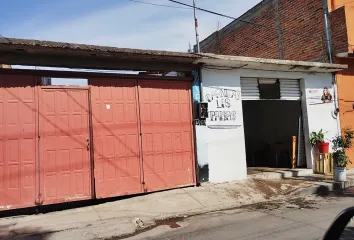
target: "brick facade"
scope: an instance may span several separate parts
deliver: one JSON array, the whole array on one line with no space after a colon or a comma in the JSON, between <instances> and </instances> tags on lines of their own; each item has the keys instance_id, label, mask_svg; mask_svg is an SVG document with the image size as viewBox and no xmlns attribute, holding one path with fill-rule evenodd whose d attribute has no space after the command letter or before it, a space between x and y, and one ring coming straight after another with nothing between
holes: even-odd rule
<instances>
[{"instance_id":1,"label":"brick facade","mask_svg":"<svg viewBox=\"0 0 354 240\"><path fill-rule=\"evenodd\" d=\"M348 38L346 20L346 14L345 9L346 8L342 7L331 12L330 19L332 38L333 46L335 54L346 52L348 51Z\"/></svg>"},{"instance_id":2,"label":"brick facade","mask_svg":"<svg viewBox=\"0 0 354 240\"><path fill-rule=\"evenodd\" d=\"M325 34L324 12L322 0L264 0L239 18L201 42L201 51L230 55L236 55L254 57L279 59L328 62L327 48ZM335 32L334 36L336 39L340 37L338 31L342 31L343 26L338 22L337 17L341 21L343 15L339 12L332 15L331 19L336 22L334 25ZM255 23L251 24L238 21L240 19ZM334 45L336 48L341 46ZM343 23L345 24L345 18Z\"/></svg>"}]
</instances>

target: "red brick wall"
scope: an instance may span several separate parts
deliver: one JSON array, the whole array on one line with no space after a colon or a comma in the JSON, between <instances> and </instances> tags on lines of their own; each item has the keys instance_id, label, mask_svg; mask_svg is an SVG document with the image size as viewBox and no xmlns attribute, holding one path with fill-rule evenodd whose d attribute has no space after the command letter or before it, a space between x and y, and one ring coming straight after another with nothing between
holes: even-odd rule
<instances>
[{"instance_id":1,"label":"red brick wall","mask_svg":"<svg viewBox=\"0 0 354 240\"><path fill-rule=\"evenodd\" d=\"M324 16L322 0L280 0L280 16L281 28L288 30L283 33L282 42L283 40L284 54L284 58L291 60L314 60L326 62L327 60L327 51L325 37Z\"/></svg>"},{"instance_id":2,"label":"red brick wall","mask_svg":"<svg viewBox=\"0 0 354 240\"><path fill-rule=\"evenodd\" d=\"M278 50L276 29L272 28L265 28L255 25L243 23L239 23L233 31L214 33L213 38L211 43L205 46L202 42L201 47L202 52L208 52L232 55L238 55L254 57L274 58L278 58ZM274 6L271 4L267 4L255 17L249 20L253 22L271 26L275 26Z\"/></svg>"},{"instance_id":3,"label":"red brick wall","mask_svg":"<svg viewBox=\"0 0 354 240\"><path fill-rule=\"evenodd\" d=\"M345 8L341 7L332 12L331 11L330 19L333 47L335 53L340 53L347 52L348 50L348 38L346 20Z\"/></svg>"},{"instance_id":4,"label":"red brick wall","mask_svg":"<svg viewBox=\"0 0 354 240\"><path fill-rule=\"evenodd\" d=\"M252 23L269 26L272 28L267 28L255 25L243 23L241 24L231 24L220 31L212 35L205 41L201 43L202 52L209 52L230 55L238 55L254 57L271 58L277 59L282 57L288 60L321 61L326 62L328 61L324 27L324 22L322 0L265 0L262 7L256 7L245 14ZM277 30L278 22L284 31L277 35Z\"/></svg>"}]
</instances>

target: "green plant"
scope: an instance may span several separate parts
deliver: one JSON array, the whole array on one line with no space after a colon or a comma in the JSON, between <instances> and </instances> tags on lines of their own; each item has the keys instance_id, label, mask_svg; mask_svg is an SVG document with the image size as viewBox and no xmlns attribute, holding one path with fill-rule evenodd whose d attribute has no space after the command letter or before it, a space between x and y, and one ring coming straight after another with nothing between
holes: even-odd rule
<instances>
[{"instance_id":1,"label":"green plant","mask_svg":"<svg viewBox=\"0 0 354 240\"><path fill-rule=\"evenodd\" d=\"M310 135L310 145L311 143L312 147L314 147L319 143L325 142L324 141L324 134L322 129L318 132L312 132Z\"/></svg>"},{"instance_id":2,"label":"green plant","mask_svg":"<svg viewBox=\"0 0 354 240\"><path fill-rule=\"evenodd\" d=\"M332 145L333 153L333 163L335 167L341 167L345 168L347 165L351 163L351 161L347 155L346 154L345 150L349 149L353 146L354 131L349 128L345 128L342 135L340 136L336 136L332 141L333 147Z\"/></svg>"}]
</instances>

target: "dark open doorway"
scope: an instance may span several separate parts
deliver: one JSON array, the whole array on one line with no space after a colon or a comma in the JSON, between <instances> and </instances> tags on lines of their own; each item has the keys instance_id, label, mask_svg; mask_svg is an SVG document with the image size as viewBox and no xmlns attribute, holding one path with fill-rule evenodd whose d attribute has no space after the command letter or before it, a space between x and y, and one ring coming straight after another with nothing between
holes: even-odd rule
<instances>
[{"instance_id":1,"label":"dark open doorway","mask_svg":"<svg viewBox=\"0 0 354 240\"><path fill-rule=\"evenodd\" d=\"M299 132L299 119L301 116L301 105L300 101L265 100L264 100L242 100L244 122L247 164L248 167L263 167L286 168L291 168L292 144L292 136L298 136Z\"/></svg>"}]
</instances>

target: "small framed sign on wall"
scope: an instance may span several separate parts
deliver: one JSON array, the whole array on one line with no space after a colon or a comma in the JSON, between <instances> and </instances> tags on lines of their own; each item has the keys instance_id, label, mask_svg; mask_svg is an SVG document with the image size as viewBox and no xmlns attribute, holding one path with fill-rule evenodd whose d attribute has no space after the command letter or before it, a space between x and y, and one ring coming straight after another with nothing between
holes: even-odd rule
<instances>
[{"instance_id":1,"label":"small framed sign on wall","mask_svg":"<svg viewBox=\"0 0 354 240\"><path fill-rule=\"evenodd\" d=\"M207 126L211 128L236 128L242 125L242 107L241 92L233 89L218 87L207 87L203 88L205 100L208 104L208 111Z\"/></svg>"}]
</instances>

